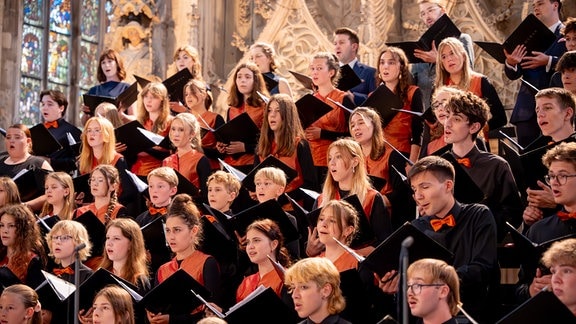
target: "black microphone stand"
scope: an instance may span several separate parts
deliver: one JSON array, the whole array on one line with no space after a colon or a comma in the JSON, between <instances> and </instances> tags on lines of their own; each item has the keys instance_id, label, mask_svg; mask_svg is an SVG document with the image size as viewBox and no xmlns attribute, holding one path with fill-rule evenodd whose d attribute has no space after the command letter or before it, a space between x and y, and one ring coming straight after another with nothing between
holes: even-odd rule
<instances>
[{"instance_id":1,"label":"black microphone stand","mask_svg":"<svg viewBox=\"0 0 576 324\"><path fill-rule=\"evenodd\" d=\"M79 292L80 280L80 266L81 260L78 252L86 247L86 243L82 243L74 248L75 259L74 280L75 289L74 294L74 324L79 324L79 320L78 316L79 310L79 300L80 296Z\"/></svg>"},{"instance_id":2,"label":"black microphone stand","mask_svg":"<svg viewBox=\"0 0 576 324\"><path fill-rule=\"evenodd\" d=\"M402 324L408 324L408 314L407 291L407 271L409 260L409 247L413 244L414 240L412 236L409 236L403 240L401 244L400 258L399 263L400 263L401 285L401 289L399 295L400 301L398 301L399 317L401 313L402 319Z\"/></svg>"}]
</instances>

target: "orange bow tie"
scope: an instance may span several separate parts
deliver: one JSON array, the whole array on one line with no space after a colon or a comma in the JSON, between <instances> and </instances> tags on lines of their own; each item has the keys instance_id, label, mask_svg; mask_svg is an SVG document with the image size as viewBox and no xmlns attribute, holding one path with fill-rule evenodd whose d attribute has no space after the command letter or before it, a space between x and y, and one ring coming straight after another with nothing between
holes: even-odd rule
<instances>
[{"instance_id":1,"label":"orange bow tie","mask_svg":"<svg viewBox=\"0 0 576 324\"><path fill-rule=\"evenodd\" d=\"M53 273L58 276L60 276L63 274L67 274L72 275L74 274L74 270L71 268L69 267L65 267L67 268L57 268L53 269Z\"/></svg>"},{"instance_id":2,"label":"orange bow tie","mask_svg":"<svg viewBox=\"0 0 576 324\"><path fill-rule=\"evenodd\" d=\"M443 218L437 218L430 220L430 224L435 232L439 231L443 226L444 225L446 225L450 227L454 227L456 224L455 220L453 216L454 215L449 215Z\"/></svg>"},{"instance_id":3,"label":"orange bow tie","mask_svg":"<svg viewBox=\"0 0 576 324\"><path fill-rule=\"evenodd\" d=\"M460 159L456 159L458 163L468 168L471 168L472 166L472 164L469 158L464 158Z\"/></svg>"},{"instance_id":4,"label":"orange bow tie","mask_svg":"<svg viewBox=\"0 0 576 324\"><path fill-rule=\"evenodd\" d=\"M572 212L558 211L557 214L561 221L565 221L569 219L576 219L576 212Z\"/></svg>"},{"instance_id":5,"label":"orange bow tie","mask_svg":"<svg viewBox=\"0 0 576 324\"><path fill-rule=\"evenodd\" d=\"M56 119L55 121L49 122L45 122L44 124L45 128L49 129L50 128L58 128L58 123Z\"/></svg>"},{"instance_id":6,"label":"orange bow tie","mask_svg":"<svg viewBox=\"0 0 576 324\"><path fill-rule=\"evenodd\" d=\"M155 208L157 207L150 206L149 208L149 212L151 215L162 214L162 215L167 214L167 208L165 207Z\"/></svg>"}]
</instances>

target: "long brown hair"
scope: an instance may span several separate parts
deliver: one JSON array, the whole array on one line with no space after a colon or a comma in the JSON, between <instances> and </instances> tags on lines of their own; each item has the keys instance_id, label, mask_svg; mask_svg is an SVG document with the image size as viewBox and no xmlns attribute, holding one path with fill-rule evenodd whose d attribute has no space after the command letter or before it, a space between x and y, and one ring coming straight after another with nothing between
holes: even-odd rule
<instances>
[{"instance_id":1,"label":"long brown hair","mask_svg":"<svg viewBox=\"0 0 576 324\"><path fill-rule=\"evenodd\" d=\"M178 194L173 198L172 202L169 207L168 212L166 219L173 217L180 217L190 230L195 226L197 226L198 230L196 235L196 239L194 243L196 249L198 247L202 237L202 225L200 222L200 213L193 200L191 196L187 194Z\"/></svg>"},{"instance_id":2,"label":"long brown hair","mask_svg":"<svg viewBox=\"0 0 576 324\"><path fill-rule=\"evenodd\" d=\"M110 304L114 313L115 323L122 324L135 324L135 317L133 304L132 299L129 293L121 287L113 285L108 285L98 292L94 297L94 301L99 297L104 297Z\"/></svg>"},{"instance_id":3,"label":"long brown hair","mask_svg":"<svg viewBox=\"0 0 576 324\"><path fill-rule=\"evenodd\" d=\"M14 181L9 177L0 177L0 190L3 190L5 193L5 200L4 205L0 207L3 207L10 204L20 204L21 200L18 188Z\"/></svg>"},{"instance_id":4,"label":"long brown hair","mask_svg":"<svg viewBox=\"0 0 576 324\"><path fill-rule=\"evenodd\" d=\"M274 252L276 261L278 261L281 265L285 267L290 267L291 263L290 257L288 251L284 245L284 237L277 223L269 219L263 219L252 222L247 228L246 233L250 230L255 230L263 234L272 241L277 240L278 244Z\"/></svg>"},{"instance_id":5,"label":"long brown hair","mask_svg":"<svg viewBox=\"0 0 576 324\"><path fill-rule=\"evenodd\" d=\"M100 172L104 177L107 190L109 190L111 186L117 185L118 188L120 184L119 172L114 166L106 164L101 164L92 170L91 175L91 179L95 171ZM104 216L106 225L111 219L113 211L118 203L117 190L113 190L110 194L110 199L108 207L106 212Z\"/></svg>"},{"instance_id":6,"label":"long brown hair","mask_svg":"<svg viewBox=\"0 0 576 324\"><path fill-rule=\"evenodd\" d=\"M40 231L36 223L36 219L28 207L22 204L15 204L6 206L0 210L0 218L4 215L8 215L12 216L16 227L14 245L14 254L11 256L7 256L8 248L0 243L0 260L8 257L8 268L23 282L25 282L28 266L31 260L31 254L35 254L39 256L44 265L45 261L44 249L42 244Z\"/></svg>"},{"instance_id":7,"label":"long brown hair","mask_svg":"<svg viewBox=\"0 0 576 324\"><path fill-rule=\"evenodd\" d=\"M157 119L155 120L151 131L155 133L164 132L168 127L170 119L170 113L168 91L166 87L161 82L151 82L143 88L139 96L140 98L136 113L137 120L143 125L150 119L150 114L145 108L143 99L149 92L155 97L161 99L159 115Z\"/></svg>"},{"instance_id":8,"label":"long brown hair","mask_svg":"<svg viewBox=\"0 0 576 324\"><path fill-rule=\"evenodd\" d=\"M399 81L394 92L401 98L403 102L407 102L408 98L408 90L409 86L413 84L413 79L409 67L409 62L407 57L405 53L402 49L395 47L388 47L379 53L378 60L380 60L383 54L388 52L392 54L395 59L399 61L400 67ZM384 81L380 77L380 64L378 64L377 81L378 85Z\"/></svg>"},{"instance_id":9,"label":"long brown hair","mask_svg":"<svg viewBox=\"0 0 576 324\"><path fill-rule=\"evenodd\" d=\"M135 221L129 218L119 218L110 221L106 227L106 234L111 227L115 227L119 229L124 237L126 237L130 242L129 246L128 257L123 269L119 276L137 286L141 283L145 285L149 284L148 278L149 274L147 263L146 251L144 241L143 235L139 226ZM113 267L113 263L109 258L107 253L104 253L100 267L111 271Z\"/></svg>"},{"instance_id":10,"label":"long brown hair","mask_svg":"<svg viewBox=\"0 0 576 324\"><path fill-rule=\"evenodd\" d=\"M370 159L376 161L384 154L386 149L385 146L383 130L380 115L374 110L370 108L366 107L357 107L350 116L349 121L349 129L351 134L352 132L351 122L354 115L359 115L363 119L365 123L370 123L373 127L373 132L371 140L371 144Z\"/></svg>"},{"instance_id":11,"label":"long brown hair","mask_svg":"<svg viewBox=\"0 0 576 324\"><path fill-rule=\"evenodd\" d=\"M102 68L101 64L104 59L110 59L115 61L117 66L117 75L120 81L126 79L126 72L123 60L121 55L113 49L107 47L102 53L99 58L97 74L97 78L100 83L106 82L106 77Z\"/></svg>"},{"instance_id":12,"label":"long brown hair","mask_svg":"<svg viewBox=\"0 0 576 324\"><path fill-rule=\"evenodd\" d=\"M257 151L258 156L267 156L271 154L275 154L279 156L292 156L296 150L299 141L294 139L304 139L304 132L293 100L289 95L283 94L276 94L271 97L264 112L263 123ZM275 138L274 133L270 128L268 121L268 117L270 106L273 102L277 102L279 109L279 113L282 119L282 123L278 131L281 135L279 137L279 141L276 145L276 152L272 152L272 144Z\"/></svg>"},{"instance_id":13,"label":"long brown hair","mask_svg":"<svg viewBox=\"0 0 576 324\"><path fill-rule=\"evenodd\" d=\"M258 107L264 105L264 101L260 97L257 92L259 92L265 95L269 95L267 88L266 90L265 82L263 76L255 63L247 62L246 63L242 63L237 66L233 74L233 79L231 85L231 87L228 92L228 105L234 107L240 107L244 103L245 99L243 94L239 92L238 88L236 84L236 79L238 74L241 69L245 68L251 71L253 75L253 87L251 92L246 101L247 104L254 107Z\"/></svg>"}]
</instances>

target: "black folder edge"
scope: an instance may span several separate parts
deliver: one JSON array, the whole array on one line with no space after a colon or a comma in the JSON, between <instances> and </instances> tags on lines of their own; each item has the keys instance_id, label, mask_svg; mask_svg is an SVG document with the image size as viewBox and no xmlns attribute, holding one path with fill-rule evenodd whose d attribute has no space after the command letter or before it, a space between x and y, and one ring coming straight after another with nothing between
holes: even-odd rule
<instances>
[{"instance_id":1,"label":"black folder edge","mask_svg":"<svg viewBox=\"0 0 576 324\"><path fill-rule=\"evenodd\" d=\"M286 185L290 184L290 182L296 178L298 174L296 170L287 165L277 158L272 155L269 155L255 167L250 171L242 181L242 185L250 191L255 192L255 176L258 171L266 167L272 167L277 168L283 171L286 177Z\"/></svg>"},{"instance_id":2,"label":"black folder edge","mask_svg":"<svg viewBox=\"0 0 576 324\"><path fill-rule=\"evenodd\" d=\"M32 143L32 150L34 155L41 156L47 156L64 148L62 146L58 141L48 130L42 123L41 123L34 126L29 129L31 135Z\"/></svg>"}]
</instances>

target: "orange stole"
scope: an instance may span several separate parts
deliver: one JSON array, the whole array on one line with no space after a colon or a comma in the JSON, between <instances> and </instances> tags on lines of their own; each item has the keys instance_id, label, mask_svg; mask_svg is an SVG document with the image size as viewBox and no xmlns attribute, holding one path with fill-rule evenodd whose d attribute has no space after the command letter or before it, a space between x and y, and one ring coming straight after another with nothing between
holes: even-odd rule
<instances>
[{"instance_id":1,"label":"orange stole","mask_svg":"<svg viewBox=\"0 0 576 324\"><path fill-rule=\"evenodd\" d=\"M446 143L443 136L440 137L429 142L427 148L427 155L431 155L433 153L437 151L446 145Z\"/></svg>"},{"instance_id":2,"label":"orange stole","mask_svg":"<svg viewBox=\"0 0 576 324\"><path fill-rule=\"evenodd\" d=\"M206 261L209 255L203 253L197 250L195 250L192 254L183 260L182 261L180 267L178 267L178 262L175 258L159 267L157 274L157 278L159 283L161 283L181 268L185 270L188 274L201 284L204 285L203 274L203 268Z\"/></svg>"},{"instance_id":3,"label":"orange stole","mask_svg":"<svg viewBox=\"0 0 576 324\"><path fill-rule=\"evenodd\" d=\"M281 291L284 283L283 282L274 269L272 269L261 278L258 272L252 275L245 277L241 283L237 290L236 297L236 302L240 302L256 289L259 285L263 285L265 287L271 287L280 298Z\"/></svg>"},{"instance_id":4,"label":"orange stole","mask_svg":"<svg viewBox=\"0 0 576 324\"><path fill-rule=\"evenodd\" d=\"M389 180L389 158L393 150L389 145L385 144L385 151L383 155L377 160L372 160L369 156L365 156L365 161L367 169L367 174L382 178L386 180L386 185L382 188L381 193L384 194L391 192L393 189L391 184Z\"/></svg>"},{"instance_id":5,"label":"orange stole","mask_svg":"<svg viewBox=\"0 0 576 324\"><path fill-rule=\"evenodd\" d=\"M113 166L115 166L119 159L123 157L123 155L119 153L116 152L114 157L112 161L109 164ZM93 156L92 165L92 170L97 167L101 163L94 157Z\"/></svg>"},{"instance_id":6,"label":"orange stole","mask_svg":"<svg viewBox=\"0 0 576 324\"><path fill-rule=\"evenodd\" d=\"M34 258L38 256L36 254L32 252L28 252L28 265L24 268L19 268L21 267L16 268L15 269L14 264L10 264L8 256L5 256L0 262L0 266L5 266L24 284L26 284L26 278L28 270L28 266L32 260Z\"/></svg>"},{"instance_id":7,"label":"orange stole","mask_svg":"<svg viewBox=\"0 0 576 324\"><path fill-rule=\"evenodd\" d=\"M367 192L363 202L362 203L363 209L369 222L370 221L372 208L373 204L375 198L378 193L379 192L372 188L369 188ZM322 205L323 198L323 194L320 194L320 196L318 196L318 206ZM341 198L339 194L337 190L335 197L331 199L340 200Z\"/></svg>"},{"instance_id":8,"label":"orange stole","mask_svg":"<svg viewBox=\"0 0 576 324\"><path fill-rule=\"evenodd\" d=\"M412 127L412 115L409 113L397 112L393 118L384 129L384 136L388 142L397 148L400 152L410 152ZM411 104L414 93L418 87L411 84L408 89L408 94L407 99L404 103L404 107L401 109L411 110Z\"/></svg>"},{"instance_id":9,"label":"orange stole","mask_svg":"<svg viewBox=\"0 0 576 324\"><path fill-rule=\"evenodd\" d=\"M162 165L170 167L176 170L180 173L191 182L198 188L200 188L199 177L196 171L196 169L198 162L204 155L201 153L193 149L192 151L186 153L180 157L178 157L177 153L171 155L162 161Z\"/></svg>"},{"instance_id":10,"label":"orange stole","mask_svg":"<svg viewBox=\"0 0 576 324\"><path fill-rule=\"evenodd\" d=\"M341 255L333 262L334 266L338 269L339 273L350 269L357 269L358 265L358 262L352 255L345 251L343 251ZM321 257L326 257L325 255L325 251L324 251L318 256Z\"/></svg>"},{"instance_id":11,"label":"orange stole","mask_svg":"<svg viewBox=\"0 0 576 324\"><path fill-rule=\"evenodd\" d=\"M325 97L321 96L318 92L313 95L333 108L333 110L329 112L313 123L311 126L320 128L324 130L339 132L347 132L348 128L348 124L343 109L326 99L329 98L335 101L342 103L346 93L338 89L334 89ZM332 142L331 140L323 139L318 139L309 141L310 148L313 160L314 166L327 166L327 151L329 146Z\"/></svg>"},{"instance_id":12,"label":"orange stole","mask_svg":"<svg viewBox=\"0 0 576 324\"><path fill-rule=\"evenodd\" d=\"M130 170L137 175L142 176L146 176L153 170L161 166L163 162L145 152L141 152L137 154L136 161ZM170 128L171 120L168 120L166 127L157 134L164 136L168 136ZM152 131L153 123L149 118L143 125L146 130Z\"/></svg>"},{"instance_id":13,"label":"orange stole","mask_svg":"<svg viewBox=\"0 0 576 324\"><path fill-rule=\"evenodd\" d=\"M261 129L263 122L263 117L265 106L256 107L248 105L244 103L241 107L229 107L228 116L230 121L244 112L246 112L254 122L257 127ZM230 155L226 155L224 159L225 162L233 166L253 165L254 161L254 154L246 152L237 157Z\"/></svg>"},{"instance_id":14,"label":"orange stole","mask_svg":"<svg viewBox=\"0 0 576 324\"><path fill-rule=\"evenodd\" d=\"M201 128L208 129L208 126L213 129L215 128L216 120L218 114L208 110L200 115L201 119L197 118L199 122ZM217 141L213 132L207 131L201 140L201 144L203 148L210 148L215 149ZM216 160L209 159L212 170L220 168L219 162Z\"/></svg>"},{"instance_id":15,"label":"orange stole","mask_svg":"<svg viewBox=\"0 0 576 324\"><path fill-rule=\"evenodd\" d=\"M77 209L75 218L76 217L78 217L85 213L89 210L93 212L102 223L105 224L105 216L106 212L108 209L108 205L105 205L97 210L95 203L88 204L90 205L80 207ZM116 203L114 208L110 216L110 219L115 219L117 215L119 210L124 206L119 203Z\"/></svg>"}]
</instances>

